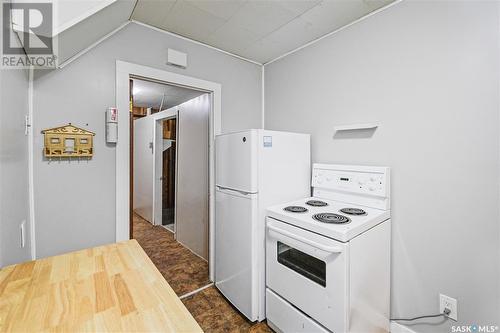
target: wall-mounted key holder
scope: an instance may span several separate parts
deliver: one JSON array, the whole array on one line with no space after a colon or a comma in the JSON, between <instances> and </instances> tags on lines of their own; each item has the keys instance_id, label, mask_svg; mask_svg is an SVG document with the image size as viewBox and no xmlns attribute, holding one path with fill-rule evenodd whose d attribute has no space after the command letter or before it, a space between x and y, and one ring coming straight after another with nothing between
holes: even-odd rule
<instances>
[{"instance_id":1,"label":"wall-mounted key holder","mask_svg":"<svg viewBox=\"0 0 500 333\"><path fill-rule=\"evenodd\" d=\"M44 156L48 158L59 158L63 157L72 158L86 157L91 158L93 155L93 138L96 134L87 130L74 126L70 123L67 125L48 129L41 131L44 136Z\"/></svg>"}]
</instances>

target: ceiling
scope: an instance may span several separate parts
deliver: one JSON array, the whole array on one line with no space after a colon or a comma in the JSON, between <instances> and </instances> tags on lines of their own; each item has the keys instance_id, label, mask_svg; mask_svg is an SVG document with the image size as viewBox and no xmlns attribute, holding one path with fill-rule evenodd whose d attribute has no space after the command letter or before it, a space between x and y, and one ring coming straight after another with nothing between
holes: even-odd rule
<instances>
[{"instance_id":1,"label":"ceiling","mask_svg":"<svg viewBox=\"0 0 500 333\"><path fill-rule=\"evenodd\" d=\"M266 63L317 38L329 33L390 3L395 0L160 0L138 0L131 19L202 42L260 63Z\"/></svg>"},{"instance_id":2,"label":"ceiling","mask_svg":"<svg viewBox=\"0 0 500 333\"><path fill-rule=\"evenodd\" d=\"M145 107L159 108L163 97L165 95L164 103L162 109L164 110L181 104L191 99L204 94L204 92L184 88L170 85L134 79L133 82L133 90L134 106Z\"/></svg>"}]
</instances>

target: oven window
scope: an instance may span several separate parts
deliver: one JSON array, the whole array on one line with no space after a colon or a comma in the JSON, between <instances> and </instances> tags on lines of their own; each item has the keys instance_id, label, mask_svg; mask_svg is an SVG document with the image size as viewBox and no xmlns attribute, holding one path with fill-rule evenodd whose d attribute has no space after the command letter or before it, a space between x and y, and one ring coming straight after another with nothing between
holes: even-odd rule
<instances>
[{"instance_id":1,"label":"oven window","mask_svg":"<svg viewBox=\"0 0 500 333\"><path fill-rule=\"evenodd\" d=\"M326 288L326 263L316 258L298 250L278 241L277 244L278 262L287 267Z\"/></svg>"}]
</instances>

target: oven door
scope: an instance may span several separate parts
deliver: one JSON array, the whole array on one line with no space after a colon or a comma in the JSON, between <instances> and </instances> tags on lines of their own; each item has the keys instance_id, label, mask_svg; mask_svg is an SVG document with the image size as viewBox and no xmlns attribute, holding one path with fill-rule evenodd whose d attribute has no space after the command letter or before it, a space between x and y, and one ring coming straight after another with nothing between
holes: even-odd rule
<instances>
[{"instance_id":1,"label":"oven door","mask_svg":"<svg viewBox=\"0 0 500 333\"><path fill-rule=\"evenodd\" d=\"M346 332L348 327L348 265L349 251L348 243L343 243L268 217L266 221L267 225L266 246L266 283L269 288L306 314L328 329L334 332Z\"/></svg>"}]
</instances>

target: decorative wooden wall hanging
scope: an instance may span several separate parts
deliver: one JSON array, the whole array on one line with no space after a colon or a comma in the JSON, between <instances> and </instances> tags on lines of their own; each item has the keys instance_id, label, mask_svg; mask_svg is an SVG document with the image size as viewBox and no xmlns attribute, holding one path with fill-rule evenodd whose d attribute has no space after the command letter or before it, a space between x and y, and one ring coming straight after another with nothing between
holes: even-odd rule
<instances>
[{"instance_id":1,"label":"decorative wooden wall hanging","mask_svg":"<svg viewBox=\"0 0 500 333\"><path fill-rule=\"evenodd\" d=\"M67 125L49 129L43 130L45 147L44 148L44 155L49 158L56 157L93 157L93 138L96 134L87 130L71 125L71 123Z\"/></svg>"}]
</instances>

